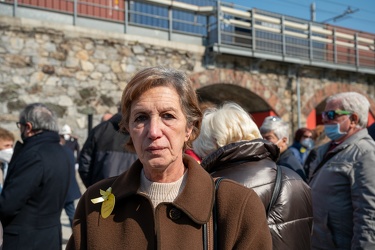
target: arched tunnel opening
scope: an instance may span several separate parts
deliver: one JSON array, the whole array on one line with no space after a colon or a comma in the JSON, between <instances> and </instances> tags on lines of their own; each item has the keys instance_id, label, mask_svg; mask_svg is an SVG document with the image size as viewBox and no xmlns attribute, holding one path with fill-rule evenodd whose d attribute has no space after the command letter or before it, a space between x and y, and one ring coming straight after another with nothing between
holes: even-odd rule
<instances>
[{"instance_id":1,"label":"arched tunnel opening","mask_svg":"<svg viewBox=\"0 0 375 250\"><path fill-rule=\"evenodd\" d=\"M252 116L255 123L259 126L261 125L265 117L272 115L277 115L271 108L269 104L264 100L256 94L247 89L240 86L235 85L231 84L215 84L213 85L206 86L196 90L198 97L200 103L211 103L215 105L220 105L225 102L234 102L238 104L246 110Z\"/></svg>"}]
</instances>

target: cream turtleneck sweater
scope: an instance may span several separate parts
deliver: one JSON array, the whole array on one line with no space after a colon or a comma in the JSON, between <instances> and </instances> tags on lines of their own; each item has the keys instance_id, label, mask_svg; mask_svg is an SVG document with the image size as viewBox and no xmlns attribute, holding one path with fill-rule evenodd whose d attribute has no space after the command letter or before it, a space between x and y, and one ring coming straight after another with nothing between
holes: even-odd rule
<instances>
[{"instance_id":1,"label":"cream turtleneck sweater","mask_svg":"<svg viewBox=\"0 0 375 250\"><path fill-rule=\"evenodd\" d=\"M186 185L187 177L187 171L185 171L184 175L178 180L174 182L168 183L163 183L153 182L147 179L142 169L140 180L140 186L138 191L147 194L150 198L153 204L154 208L159 204L163 202L173 202L176 198L182 191Z\"/></svg>"}]
</instances>

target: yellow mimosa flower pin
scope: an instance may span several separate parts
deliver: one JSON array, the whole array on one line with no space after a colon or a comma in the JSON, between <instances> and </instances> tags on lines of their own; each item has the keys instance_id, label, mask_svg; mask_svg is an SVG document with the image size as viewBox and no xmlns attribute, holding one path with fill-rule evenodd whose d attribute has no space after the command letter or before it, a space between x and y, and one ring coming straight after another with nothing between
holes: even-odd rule
<instances>
[{"instance_id":1,"label":"yellow mimosa flower pin","mask_svg":"<svg viewBox=\"0 0 375 250\"><path fill-rule=\"evenodd\" d=\"M115 197L112 193L112 188L110 187L105 191L100 189L100 194L103 196L96 198L90 200L95 204L103 202L101 209L101 214L103 218L107 218L112 212L114 208L115 202Z\"/></svg>"}]
</instances>

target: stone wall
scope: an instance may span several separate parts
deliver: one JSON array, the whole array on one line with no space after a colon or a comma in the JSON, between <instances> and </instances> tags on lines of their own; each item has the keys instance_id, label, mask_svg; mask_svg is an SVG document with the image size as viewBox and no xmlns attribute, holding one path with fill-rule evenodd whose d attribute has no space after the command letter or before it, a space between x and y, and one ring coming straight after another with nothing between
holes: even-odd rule
<instances>
[{"instance_id":1,"label":"stone wall","mask_svg":"<svg viewBox=\"0 0 375 250\"><path fill-rule=\"evenodd\" d=\"M69 26L53 25L38 21L14 18L0 17L0 126L19 134L15 124L18 120L20 110L30 103L37 102L42 102L48 105L57 113L60 127L66 124L71 126L74 135L80 138L81 146L87 137L88 114L93 114L93 125L98 124L102 115L106 112L116 113L123 89L135 72L145 67L160 65L166 65L180 69L188 73L202 71L201 64L204 51L204 47L177 43L123 34L110 33L82 28Z\"/></svg>"},{"instance_id":2,"label":"stone wall","mask_svg":"<svg viewBox=\"0 0 375 250\"><path fill-rule=\"evenodd\" d=\"M93 114L93 125L98 124L102 115L106 112L115 113L124 88L135 72L145 67L163 65L185 71L191 78L196 89L217 84L237 85L253 93L286 121L291 123L291 133L297 129L297 84L300 84L301 117L301 125L305 127L307 117L314 109L319 108L328 96L343 91L357 91L367 96L371 103L371 112L375 115L374 93L375 95L374 76L347 72L342 72L275 62L246 57L233 56L220 54L206 54L205 47L150 38L126 34L105 32L91 29L53 24L33 20L0 16L0 126L19 134L15 124L18 120L20 110L31 102L43 102L52 108L58 115L60 125L69 124L82 146L87 136L88 114Z\"/></svg>"},{"instance_id":3,"label":"stone wall","mask_svg":"<svg viewBox=\"0 0 375 250\"><path fill-rule=\"evenodd\" d=\"M197 89L206 86L222 83L233 84L244 88L256 94L258 97L267 102L271 109L284 120L290 123L291 135L298 129L298 104L297 85L300 85L300 121L302 127L306 126L308 116L315 110L322 111L327 97L340 92L354 91L362 94L367 97L371 104L370 111L375 118L375 75L360 74L353 72L346 72L309 67L301 65L299 66L268 61L262 61L252 58L246 58L235 56L222 55L215 58L215 65L211 70L207 70L197 73L193 73L191 77Z\"/></svg>"}]
</instances>

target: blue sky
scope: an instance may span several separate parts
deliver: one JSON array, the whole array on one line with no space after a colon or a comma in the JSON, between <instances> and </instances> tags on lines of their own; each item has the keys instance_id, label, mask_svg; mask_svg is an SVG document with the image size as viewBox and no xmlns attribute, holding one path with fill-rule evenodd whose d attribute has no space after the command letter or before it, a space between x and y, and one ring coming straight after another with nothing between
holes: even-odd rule
<instances>
[{"instance_id":1,"label":"blue sky","mask_svg":"<svg viewBox=\"0 0 375 250\"><path fill-rule=\"evenodd\" d=\"M315 3L315 17L317 22L323 22L329 20L328 23L334 25L375 34L375 0L295 0L225 0L222 2L227 2L242 6L249 8L256 8L264 10L309 20L311 19L310 10L311 3ZM354 11L354 13L347 15L343 18L339 19L334 22L332 19L344 13L349 8Z\"/></svg>"}]
</instances>

